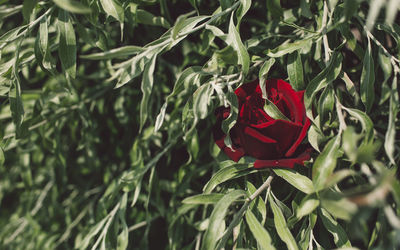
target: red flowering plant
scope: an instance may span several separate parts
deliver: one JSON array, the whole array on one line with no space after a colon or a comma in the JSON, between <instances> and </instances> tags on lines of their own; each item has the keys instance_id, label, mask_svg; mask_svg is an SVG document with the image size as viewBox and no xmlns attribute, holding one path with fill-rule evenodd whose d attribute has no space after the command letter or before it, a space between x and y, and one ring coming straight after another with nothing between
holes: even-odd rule
<instances>
[{"instance_id":1,"label":"red flowering plant","mask_svg":"<svg viewBox=\"0 0 400 250\"><path fill-rule=\"evenodd\" d=\"M224 141L226 136L221 129L222 121L228 117L230 112L230 107L219 107L216 111L217 120L213 131L215 142L232 160L237 162L241 157L246 155L256 158L254 168L277 167L293 168L295 164L303 165L303 162L310 159L310 152L311 148L301 145L302 142L305 137L310 126L310 120L307 118L303 101L304 91L294 91L290 84L280 79L273 79L267 80L265 85L268 100L263 99L262 92L258 79L248 83L244 84L235 91L238 99L239 107L239 112L237 122L231 130L230 135L232 143L232 147L228 147ZM278 108L281 114L278 118L264 109L265 102Z\"/></svg>"}]
</instances>

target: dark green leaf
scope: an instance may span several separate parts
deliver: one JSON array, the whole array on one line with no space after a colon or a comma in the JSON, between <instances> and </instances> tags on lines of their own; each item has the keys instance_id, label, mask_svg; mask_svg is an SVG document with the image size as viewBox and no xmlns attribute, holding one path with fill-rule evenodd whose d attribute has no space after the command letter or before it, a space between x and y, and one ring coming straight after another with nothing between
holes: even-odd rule
<instances>
[{"instance_id":1,"label":"dark green leaf","mask_svg":"<svg viewBox=\"0 0 400 250\"><path fill-rule=\"evenodd\" d=\"M76 43L75 32L68 13L63 10L59 10L58 21L58 28L60 35L60 39L58 51L59 57L61 61L64 72L74 79L76 76L76 56L77 52Z\"/></svg>"},{"instance_id":2,"label":"dark green leaf","mask_svg":"<svg viewBox=\"0 0 400 250\"><path fill-rule=\"evenodd\" d=\"M91 9L83 4L77 1L73 0L53 0L54 3L59 7L69 12L79 14L87 14L91 12Z\"/></svg>"},{"instance_id":3,"label":"dark green leaf","mask_svg":"<svg viewBox=\"0 0 400 250\"><path fill-rule=\"evenodd\" d=\"M304 89L305 87L303 73L303 65L300 54L297 50L296 52L289 54L288 57L287 70L289 78L289 81L294 90L299 91Z\"/></svg>"},{"instance_id":4,"label":"dark green leaf","mask_svg":"<svg viewBox=\"0 0 400 250\"><path fill-rule=\"evenodd\" d=\"M374 101L375 97L375 92L374 87L375 81L374 64L373 59L371 53L371 47L370 40L368 40L368 46L364 56L363 63L363 67L361 75L360 89L361 95L361 99L365 107L367 113L370 111Z\"/></svg>"},{"instance_id":5,"label":"dark green leaf","mask_svg":"<svg viewBox=\"0 0 400 250\"><path fill-rule=\"evenodd\" d=\"M185 198L182 202L182 203L189 204L214 204L218 202L224 195L219 193L212 193L208 194L202 194L196 195L189 197Z\"/></svg>"}]
</instances>

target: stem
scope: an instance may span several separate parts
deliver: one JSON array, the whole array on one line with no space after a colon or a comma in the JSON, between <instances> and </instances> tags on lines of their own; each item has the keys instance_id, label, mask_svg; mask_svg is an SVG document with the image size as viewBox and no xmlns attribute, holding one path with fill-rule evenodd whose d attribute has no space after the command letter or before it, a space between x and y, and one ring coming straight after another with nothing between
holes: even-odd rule
<instances>
[{"instance_id":1,"label":"stem","mask_svg":"<svg viewBox=\"0 0 400 250\"><path fill-rule=\"evenodd\" d=\"M259 195L267 188L269 187L273 179L273 175L270 175L267 179L250 197L245 200L245 202L241 208L235 215L232 221L227 229L224 233L224 234L216 248L217 249L222 249L224 246L228 238L231 234L234 228L239 224L240 220L252 201Z\"/></svg>"}]
</instances>

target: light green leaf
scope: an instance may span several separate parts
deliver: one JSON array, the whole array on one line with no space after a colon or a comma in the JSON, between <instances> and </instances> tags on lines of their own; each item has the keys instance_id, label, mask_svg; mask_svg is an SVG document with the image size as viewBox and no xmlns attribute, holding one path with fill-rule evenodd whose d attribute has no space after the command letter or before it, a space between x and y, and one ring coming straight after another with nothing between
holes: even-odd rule
<instances>
[{"instance_id":1,"label":"light green leaf","mask_svg":"<svg viewBox=\"0 0 400 250\"><path fill-rule=\"evenodd\" d=\"M357 210L357 205L346 198L340 193L335 192L330 190L328 190L321 193L320 201L322 207L335 217L341 219L350 221Z\"/></svg>"},{"instance_id":2,"label":"light green leaf","mask_svg":"<svg viewBox=\"0 0 400 250\"><path fill-rule=\"evenodd\" d=\"M112 49L108 51L86 55L82 55L79 57L83 59L94 60L112 59L115 58L126 57L130 55L134 55L144 51L145 50L141 47L137 46L123 46L123 47Z\"/></svg>"},{"instance_id":3,"label":"light green leaf","mask_svg":"<svg viewBox=\"0 0 400 250\"><path fill-rule=\"evenodd\" d=\"M248 224L250 230L257 241L261 248L267 250L271 249L271 250L276 248L272 245L272 241L270 236L268 232L257 219L250 209L248 209L245 215L247 224Z\"/></svg>"},{"instance_id":4,"label":"light green leaf","mask_svg":"<svg viewBox=\"0 0 400 250\"><path fill-rule=\"evenodd\" d=\"M297 250L298 248L297 244L294 238L287 225L287 223L280 208L279 207L275 202L271 194L268 199L273 213L274 215L274 222L276 230L281 240L282 239L286 244L288 249L291 250Z\"/></svg>"},{"instance_id":5,"label":"light green leaf","mask_svg":"<svg viewBox=\"0 0 400 250\"><path fill-rule=\"evenodd\" d=\"M305 89L304 79L303 74L303 64L301 58L301 54L297 51L288 55L287 71L289 77L289 81L294 90L299 91Z\"/></svg>"},{"instance_id":6,"label":"light green leaf","mask_svg":"<svg viewBox=\"0 0 400 250\"><path fill-rule=\"evenodd\" d=\"M262 94L263 99L268 99L268 97L266 89L266 85L267 75L270 69L273 65L275 62L275 58L270 58L270 59L264 62L260 69L259 74L259 83Z\"/></svg>"},{"instance_id":7,"label":"light green leaf","mask_svg":"<svg viewBox=\"0 0 400 250\"><path fill-rule=\"evenodd\" d=\"M373 138L373 123L371 119L366 113L361 111L357 109L347 108L343 106L342 107L343 109L347 111L350 115L360 121L362 128L365 133L364 141L367 143L372 142Z\"/></svg>"},{"instance_id":8,"label":"light green leaf","mask_svg":"<svg viewBox=\"0 0 400 250\"><path fill-rule=\"evenodd\" d=\"M266 52L267 56L277 58L281 57L289 53L291 53L300 49L301 49L306 46L309 46L310 42L312 42L312 37L309 37L302 40L298 40L292 43L284 43L277 47L271 50L267 50Z\"/></svg>"},{"instance_id":9,"label":"light green leaf","mask_svg":"<svg viewBox=\"0 0 400 250\"><path fill-rule=\"evenodd\" d=\"M299 190L307 194L310 194L314 192L314 187L312 182L309 178L294 171L290 169L273 169L274 172L279 176L285 180Z\"/></svg>"},{"instance_id":10,"label":"light green leaf","mask_svg":"<svg viewBox=\"0 0 400 250\"><path fill-rule=\"evenodd\" d=\"M264 225L266 218L266 212L267 214L266 208L266 204L260 195L254 200L252 201L250 205L250 209L254 209L252 210L255 211L257 215L260 214L261 214L261 224ZM246 183L247 189L246 191L248 196L250 197L252 194L256 192L256 188L251 182L247 181Z\"/></svg>"},{"instance_id":11,"label":"light green leaf","mask_svg":"<svg viewBox=\"0 0 400 250\"><path fill-rule=\"evenodd\" d=\"M311 213L318 207L320 203L318 199L316 199L315 195L311 196L307 196L304 198L299 206L296 211L296 215L297 219L300 219L305 216Z\"/></svg>"},{"instance_id":12,"label":"light green leaf","mask_svg":"<svg viewBox=\"0 0 400 250\"><path fill-rule=\"evenodd\" d=\"M331 139L325 147L321 154L318 156L313 165L312 174L314 187L317 192L323 189L336 166L337 159L339 156L340 136L338 135Z\"/></svg>"},{"instance_id":13,"label":"light green leaf","mask_svg":"<svg viewBox=\"0 0 400 250\"><path fill-rule=\"evenodd\" d=\"M391 163L395 165L394 153L395 149L396 131L396 120L399 109L399 99L397 85L397 76L396 74L393 80L390 98L389 111L388 125L387 130L385 136L385 141L384 146L386 153L389 158Z\"/></svg>"},{"instance_id":14,"label":"light green leaf","mask_svg":"<svg viewBox=\"0 0 400 250\"><path fill-rule=\"evenodd\" d=\"M374 64L373 59L371 53L371 47L370 40L368 40L368 46L364 56L363 62L363 66L361 74L360 90L361 94L361 99L365 107L367 113L368 112L369 112L374 102L375 96L375 92L374 87L375 81Z\"/></svg>"},{"instance_id":15,"label":"light green leaf","mask_svg":"<svg viewBox=\"0 0 400 250\"><path fill-rule=\"evenodd\" d=\"M189 197L185 198L182 202L182 203L187 204L214 204L218 202L224 195L225 194L217 193L210 193L208 194L202 194L196 195Z\"/></svg>"},{"instance_id":16,"label":"light green leaf","mask_svg":"<svg viewBox=\"0 0 400 250\"><path fill-rule=\"evenodd\" d=\"M264 108L263 108L266 113L271 117L276 120L278 119L283 120L290 121L290 119L285 116L279 109L275 104L268 99L265 100Z\"/></svg>"},{"instance_id":17,"label":"light green leaf","mask_svg":"<svg viewBox=\"0 0 400 250\"><path fill-rule=\"evenodd\" d=\"M54 3L59 7L69 12L77 14L86 14L91 13L91 9L83 4L77 1L73 0L53 0Z\"/></svg>"},{"instance_id":18,"label":"light green leaf","mask_svg":"<svg viewBox=\"0 0 400 250\"><path fill-rule=\"evenodd\" d=\"M141 86L141 88L143 95L141 102L140 109L140 126L139 131L142 131L144 125L147 119L148 115L148 108L149 100L152 90L154 82L154 75L153 77L154 72L157 55L158 54L154 54L151 58L149 63L147 64L146 65L144 70L143 75Z\"/></svg>"},{"instance_id":19,"label":"light green leaf","mask_svg":"<svg viewBox=\"0 0 400 250\"><path fill-rule=\"evenodd\" d=\"M211 84L207 83L202 85L194 92L193 97L193 112L196 120L203 119L207 116L208 112L208 107L210 103L211 96L213 89L212 90Z\"/></svg>"},{"instance_id":20,"label":"light green leaf","mask_svg":"<svg viewBox=\"0 0 400 250\"><path fill-rule=\"evenodd\" d=\"M334 241L337 247L351 247L351 244L347 237L346 233L342 227L325 209L321 208L320 213L320 214L323 224L328 231L333 235L334 239Z\"/></svg>"},{"instance_id":21,"label":"light green leaf","mask_svg":"<svg viewBox=\"0 0 400 250\"><path fill-rule=\"evenodd\" d=\"M118 235L117 240L117 250L123 250L127 249L129 241L129 232L125 217L126 217L126 213L127 199L128 193L124 193L122 196L120 209L119 209L118 213L118 217L121 224L120 224L122 228L121 233Z\"/></svg>"},{"instance_id":22,"label":"light green leaf","mask_svg":"<svg viewBox=\"0 0 400 250\"><path fill-rule=\"evenodd\" d=\"M219 232L220 227L224 220L228 209L231 204L240 198L246 196L246 192L242 190L234 190L225 195L215 206L210 218L209 226L206 231L202 243L202 247L201 249L205 250L214 249L218 240L221 236Z\"/></svg>"},{"instance_id":23,"label":"light green leaf","mask_svg":"<svg viewBox=\"0 0 400 250\"><path fill-rule=\"evenodd\" d=\"M101 5L106 13L111 16L113 17L121 23L125 22L124 21L124 9L123 9L121 4L116 0L100 0Z\"/></svg>"},{"instance_id":24,"label":"light green leaf","mask_svg":"<svg viewBox=\"0 0 400 250\"><path fill-rule=\"evenodd\" d=\"M227 43L229 44L233 47L237 54L238 58L238 64L242 65L242 67L243 75L246 76L248 72L250 64L250 60L249 55L246 48L245 47L242 42L238 31L234 24L233 17L233 12L230 19L228 37L229 42Z\"/></svg>"},{"instance_id":25,"label":"light green leaf","mask_svg":"<svg viewBox=\"0 0 400 250\"><path fill-rule=\"evenodd\" d=\"M75 32L68 13L63 10L59 10L58 21L58 28L60 35L60 39L58 51L59 56L64 72L74 79L76 76L76 52L77 54L76 41Z\"/></svg>"},{"instance_id":26,"label":"light green leaf","mask_svg":"<svg viewBox=\"0 0 400 250\"><path fill-rule=\"evenodd\" d=\"M230 135L230 130L232 129L236 122L238 113L238 102L237 97L235 93L230 85L228 85L228 91L225 96L230 107L230 114L226 119L222 121L222 125L221 126L222 130L226 135ZM224 140L225 144L227 147L231 147L232 143L230 139L230 136L226 136Z\"/></svg>"},{"instance_id":27,"label":"light green leaf","mask_svg":"<svg viewBox=\"0 0 400 250\"><path fill-rule=\"evenodd\" d=\"M332 112L334 107L335 101L333 88L328 85L324 90L321 95L319 99L318 105L319 121L320 127L323 127L328 116L330 112Z\"/></svg>"},{"instance_id":28,"label":"light green leaf","mask_svg":"<svg viewBox=\"0 0 400 250\"><path fill-rule=\"evenodd\" d=\"M206 194L211 193L214 188L221 183L222 183L228 180L240 177L241 175L240 171L242 171L253 167L253 164L239 164L232 161L232 165L226 167L219 170L217 173L212 176L203 189L203 192Z\"/></svg>"}]
</instances>

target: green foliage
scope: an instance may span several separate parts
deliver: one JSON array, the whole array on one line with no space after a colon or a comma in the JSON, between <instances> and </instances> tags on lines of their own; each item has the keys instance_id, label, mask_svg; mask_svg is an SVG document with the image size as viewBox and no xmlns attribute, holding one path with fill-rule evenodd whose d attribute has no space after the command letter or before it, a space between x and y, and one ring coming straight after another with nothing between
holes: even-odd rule
<instances>
[{"instance_id":1,"label":"green foliage","mask_svg":"<svg viewBox=\"0 0 400 250\"><path fill-rule=\"evenodd\" d=\"M0 235L0 249L223 249L304 249L321 248L400 249L399 117L400 29L397 0L384 1L378 0L333 1L223 0L218 1L140 0L0 0ZM242 84L257 79L277 78L287 80L296 91L304 90L305 108L312 123L305 142L315 149L309 162L293 169L253 169L254 158L244 157L237 163L230 160L214 143L212 132L215 122L214 109L221 106L230 107L230 114L220 127L227 135L234 125L239 112L235 89ZM279 119L286 118L272 103L266 101L266 112ZM233 146L228 135L225 144Z\"/></svg>"}]
</instances>

